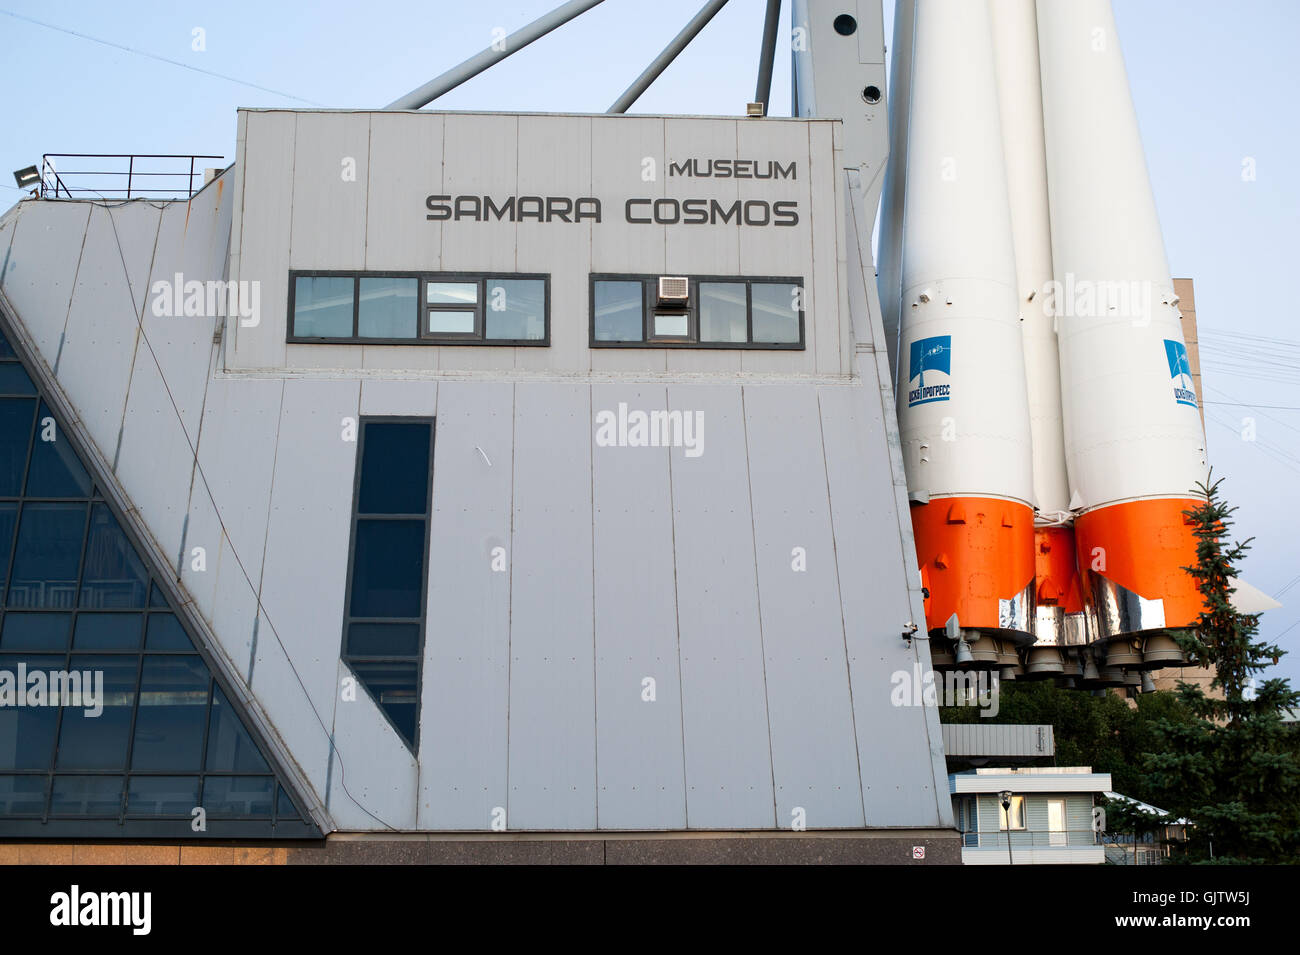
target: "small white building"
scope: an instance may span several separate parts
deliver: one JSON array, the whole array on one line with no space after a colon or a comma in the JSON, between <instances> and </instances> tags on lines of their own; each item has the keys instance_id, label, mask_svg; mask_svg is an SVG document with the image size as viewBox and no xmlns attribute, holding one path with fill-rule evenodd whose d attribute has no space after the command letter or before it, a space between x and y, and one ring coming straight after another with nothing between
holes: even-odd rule
<instances>
[{"instance_id":1,"label":"small white building","mask_svg":"<svg viewBox=\"0 0 1300 955\"><path fill-rule=\"evenodd\" d=\"M1092 772L1091 767L1030 767L1022 768L982 768L969 772L950 774L949 783L957 825L962 837L962 864L1102 864L1105 860L1104 848L1094 827L1094 806L1097 794L1111 789L1111 774ZM1010 793L1008 808L1001 806L1001 793Z\"/></svg>"}]
</instances>

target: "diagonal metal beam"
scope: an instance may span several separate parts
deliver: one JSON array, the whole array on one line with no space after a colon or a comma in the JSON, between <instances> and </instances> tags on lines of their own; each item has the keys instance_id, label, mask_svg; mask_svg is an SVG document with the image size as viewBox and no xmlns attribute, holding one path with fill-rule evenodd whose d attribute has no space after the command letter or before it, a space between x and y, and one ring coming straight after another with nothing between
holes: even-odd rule
<instances>
[{"instance_id":1,"label":"diagonal metal beam","mask_svg":"<svg viewBox=\"0 0 1300 955\"><path fill-rule=\"evenodd\" d=\"M728 0L710 0L607 111L609 113L624 113L645 91L726 3Z\"/></svg>"},{"instance_id":2,"label":"diagonal metal beam","mask_svg":"<svg viewBox=\"0 0 1300 955\"><path fill-rule=\"evenodd\" d=\"M768 0L765 15L763 41L760 54L759 69L754 102L763 104L763 116L767 115L769 111L770 96L776 44L778 35L780 13L782 0Z\"/></svg>"},{"instance_id":3,"label":"diagonal metal beam","mask_svg":"<svg viewBox=\"0 0 1300 955\"><path fill-rule=\"evenodd\" d=\"M570 0L564 4L448 71L391 103L384 108L395 110L419 109L517 51L604 1L602 0Z\"/></svg>"}]
</instances>

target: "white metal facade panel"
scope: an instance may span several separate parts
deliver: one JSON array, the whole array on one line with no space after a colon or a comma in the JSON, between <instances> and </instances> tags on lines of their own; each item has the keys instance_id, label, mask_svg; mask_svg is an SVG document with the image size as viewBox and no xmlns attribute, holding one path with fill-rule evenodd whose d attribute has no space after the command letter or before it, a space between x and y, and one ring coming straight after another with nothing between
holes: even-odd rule
<instances>
[{"instance_id":1,"label":"white metal facade panel","mask_svg":"<svg viewBox=\"0 0 1300 955\"><path fill-rule=\"evenodd\" d=\"M886 442L877 394L864 388L827 386L817 389L840 585L840 598L852 677L854 718L858 733L858 756L867 826L915 825L918 815L937 825L947 803L941 797L944 766L936 712L909 696L910 706L895 706L891 695L893 674L902 673L910 686L930 670L928 643L914 640L911 648L901 638L906 622L912 618L907 592L905 543L892 532L898 518L890 471L881 467Z\"/></svg>"},{"instance_id":2,"label":"white metal facade panel","mask_svg":"<svg viewBox=\"0 0 1300 955\"><path fill-rule=\"evenodd\" d=\"M770 828L776 825L762 642L757 602L757 585L741 390L734 385L669 385L669 408L703 414L705 443L702 455L687 459L683 448L670 453L674 514L688 819L689 828Z\"/></svg>"},{"instance_id":3,"label":"white metal facade panel","mask_svg":"<svg viewBox=\"0 0 1300 955\"><path fill-rule=\"evenodd\" d=\"M452 196L494 196L498 201L516 185L518 174L518 117L511 115L474 115L446 114L444 118L443 165L443 193ZM512 272L516 270L516 224L507 217L500 219L493 217L486 221L454 220L443 224L442 270L446 271L467 270Z\"/></svg>"},{"instance_id":4,"label":"white metal facade panel","mask_svg":"<svg viewBox=\"0 0 1300 955\"><path fill-rule=\"evenodd\" d=\"M365 266L365 246L367 234L367 198L370 113L329 114L307 111L296 115L289 268L300 269L359 269Z\"/></svg>"},{"instance_id":5,"label":"white metal facade panel","mask_svg":"<svg viewBox=\"0 0 1300 955\"><path fill-rule=\"evenodd\" d=\"M507 383L443 382L439 388L434 440L433 498L428 566L428 622L425 633L420 735L420 768L418 822L421 828L485 830L492 828L494 809L507 809L508 721L510 713L510 582L515 560L511 541L515 388Z\"/></svg>"},{"instance_id":6,"label":"white metal facade panel","mask_svg":"<svg viewBox=\"0 0 1300 955\"><path fill-rule=\"evenodd\" d=\"M816 390L804 387L768 385L745 387L744 404L769 717L778 825L787 826L796 820L814 828L863 826L864 822L855 725L837 567Z\"/></svg>"},{"instance_id":7,"label":"white metal facade panel","mask_svg":"<svg viewBox=\"0 0 1300 955\"><path fill-rule=\"evenodd\" d=\"M176 313L176 288L184 292L185 283L219 277L224 273L232 214L228 176L222 176L187 203L170 203L163 208L149 274L147 302L143 303L142 336L137 346L117 460L117 477L128 487L145 489L134 498L163 551L174 559L179 559L194 477L193 449L197 444L212 349L211 339L221 320L215 315L188 316Z\"/></svg>"},{"instance_id":8,"label":"white metal facade panel","mask_svg":"<svg viewBox=\"0 0 1300 955\"><path fill-rule=\"evenodd\" d=\"M593 448L596 681L599 823L605 829L681 829L687 826L674 550L674 523L667 447L597 446ZM620 403L637 412L667 411L667 394L664 386L593 385L592 419L606 411L617 417Z\"/></svg>"},{"instance_id":9,"label":"white metal facade panel","mask_svg":"<svg viewBox=\"0 0 1300 955\"><path fill-rule=\"evenodd\" d=\"M593 177L598 175L604 196L603 218L598 235L593 234L591 272L656 274L665 268L666 227L657 225L634 225L626 222L624 202L631 197L659 198L666 194L665 119L652 117L630 117L618 122L593 120L591 147Z\"/></svg>"},{"instance_id":10,"label":"white metal facade panel","mask_svg":"<svg viewBox=\"0 0 1300 955\"><path fill-rule=\"evenodd\" d=\"M143 296L159 224L160 210L144 203L127 203L111 211L97 206L91 214L68 316L65 337L53 367L60 383L81 412L81 417L107 461L115 461L126 397L138 336L138 319L145 305Z\"/></svg>"},{"instance_id":11,"label":"white metal facade panel","mask_svg":"<svg viewBox=\"0 0 1300 955\"><path fill-rule=\"evenodd\" d=\"M442 192L443 120L441 114L425 114L416 119L408 114L370 113L370 137L366 187L369 191L366 218L366 268L382 270L406 269L435 271L440 268L442 223L426 220L424 210L427 195Z\"/></svg>"},{"instance_id":12,"label":"white metal facade panel","mask_svg":"<svg viewBox=\"0 0 1300 955\"><path fill-rule=\"evenodd\" d=\"M26 202L20 206L2 278L4 293L22 318L47 364L53 368L59 342L64 330L85 238L88 221L93 205L89 203L50 203Z\"/></svg>"},{"instance_id":13,"label":"white metal facade panel","mask_svg":"<svg viewBox=\"0 0 1300 955\"><path fill-rule=\"evenodd\" d=\"M333 737L335 752L330 774L329 807L335 823L343 829L370 829L379 821L396 829L412 829L417 823L418 762L376 703L358 681L355 700L340 699L333 709ZM342 660L335 658L336 686L344 686L343 681L355 675Z\"/></svg>"},{"instance_id":14,"label":"white metal facade panel","mask_svg":"<svg viewBox=\"0 0 1300 955\"><path fill-rule=\"evenodd\" d=\"M437 381L416 379L406 380L362 379L361 383L360 414L368 416L379 416L390 415L432 417L436 411L439 385Z\"/></svg>"},{"instance_id":15,"label":"white metal facade panel","mask_svg":"<svg viewBox=\"0 0 1300 955\"><path fill-rule=\"evenodd\" d=\"M831 169L831 175L819 179L811 190L807 210L817 227L813 233L810 251L812 262L817 264L807 272L811 289L807 306L814 318L811 323L816 340L808 343L814 352L816 369L820 374L850 373L847 359L850 325L841 271L846 245L836 233L843 204L838 193L842 179L838 173L843 161L837 138L840 126L822 123L808 126L809 170Z\"/></svg>"},{"instance_id":16,"label":"white metal facade panel","mask_svg":"<svg viewBox=\"0 0 1300 955\"><path fill-rule=\"evenodd\" d=\"M229 657L247 679L256 611L257 590L265 544L283 381L214 379L210 384L198 439L198 468L191 488L181 579L201 615L211 623ZM196 546L205 549L205 567L197 570L191 558Z\"/></svg>"},{"instance_id":17,"label":"white metal facade panel","mask_svg":"<svg viewBox=\"0 0 1300 955\"><path fill-rule=\"evenodd\" d=\"M233 213L232 190L233 174L227 173L215 180L188 203L168 204L163 211L149 279L149 306L144 309L143 328L187 433L196 441L208 377L213 333L224 324L220 316L185 317L172 314L155 314L155 299L174 289L178 273L186 281L221 280L225 274ZM154 292L158 282L169 283ZM174 295L171 312L175 312Z\"/></svg>"},{"instance_id":18,"label":"white metal facade panel","mask_svg":"<svg viewBox=\"0 0 1300 955\"><path fill-rule=\"evenodd\" d=\"M243 327L236 319L226 321L226 368L251 369L281 367L285 361L285 309L287 304L294 193L296 114L276 112L240 112L246 119L246 140L235 169L237 194L242 204L236 211L238 243L232 247L231 278L259 282L265 314L256 326Z\"/></svg>"},{"instance_id":19,"label":"white metal facade panel","mask_svg":"<svg viewBox=\"0 0 1300 955\"><path fill-rule=\"evenodd\" d=\"M597 826L593 619L592 540L591 398L589 386L561 384L518 384L516 388L512 569L511 586L509 825L511 829L583 829Z\"/></svg>"},{"instance_id":20,"label":"white metal facade panel","mask_svg":"<svg viewBox=\"0 0 1300 955\"><path fill-rule=\"evenodd\" d=\"M164 553L175 559L180 551L185 520L187 515L194 465L192 452L172 405L159 369L142 341L138 352L122 423L122 434L116 472L119 480L135 490L134 501Z\"/></svg>"},{"instance_id":21,"label":"white metal facade panel","mask_svg":"<svg viewBox=\"0 0 1300 955\"><path fill-rule=\"evenodd\" d=\"M679 202L694 198L715 200L728 210L740 199L739 179L730 178L670 175L674 163L699 161L707 164L715 158L752 158L737 153L737 121L719 121L705 124L685 119L669 118L664 120L663 169L665 197ZM740 236L748 227L741 225L683 225L665 228L666 271L671 274L689 274L703 271L714 274L740 274ZM672 219L672 208L664 208L665 217ZM764 231L776 232L774 226Z\"/></svg>"},{"instance_id":22,"label":"white metal facade panel","mask_svg":"<svg viewBox=\"0 0 1300 955\"><path fill-rule=\"evenodd\" d=\"M368 734L348 733L356 742L351 750L339 749L344 759L370 766L380 753L398 756L393 746L405 753L405 745L359 686L356 702L341 703L335 681L341 646L357 442L344 439L344 419L358 417L359 385L356 381L318 381L286 380L274 454L275 466L266 521L265 557L259 582L262 617L251 684L293 751L313 754L299 757L305 770L317 781L327 770L326 762L320 761L321 729L315 718L307 715L312 709L327 725L333 727L336 707L357 707L351 719L370 717ZM305 559L303 541L310 541L310 559ZM348 813L346 806L333 807L332 812ZM390 761L381 772L396 771ZM288 660L296 674L285 672Z\"/></svg>"}]
</instances>

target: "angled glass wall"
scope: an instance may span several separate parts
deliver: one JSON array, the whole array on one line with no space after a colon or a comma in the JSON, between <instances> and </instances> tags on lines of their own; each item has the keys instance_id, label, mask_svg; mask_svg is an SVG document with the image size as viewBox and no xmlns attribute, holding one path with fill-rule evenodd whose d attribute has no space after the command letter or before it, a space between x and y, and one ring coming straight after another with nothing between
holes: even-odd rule
<instances>
[{"instance_id":1,"label":"angled glass wall","mask_svg":"<svg viewBox=\"0 0 1300 955\"><path fill-rule=\"evenodd\" d=\"M0 838L20 836L51 838L320 838L319 829L303 814L255 740L221 680L217 680L160 587L7 340L0 333Z\"/></svg>"}]
</instances>

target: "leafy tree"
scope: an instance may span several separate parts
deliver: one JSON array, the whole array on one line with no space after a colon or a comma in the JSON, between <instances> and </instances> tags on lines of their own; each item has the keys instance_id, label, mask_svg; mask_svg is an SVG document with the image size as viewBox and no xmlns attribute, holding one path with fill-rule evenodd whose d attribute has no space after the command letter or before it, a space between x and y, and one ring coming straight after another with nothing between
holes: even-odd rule
<instances>
[{"instance_id":1,"label":"leafy tree","mask_svg":"<svg viewBox=\"0 0 1300 955\"><path fill-rule=\"evenodd\" d=\"M1197 684L1179 683L1179 701L1195 717L1191 723L1162 718L1155 723L1158 749L1146 758L1151 801L1192 822L1188 840L1176 853L1176 861L1256 864L1300 862L1300 753L1296 736L1281 720L1281 710L1300 704L1300 695L1282 677L1256 681L1254 677L1284 654L1280 647L1257 640L1258 616L1241 614L1231 604L1236 567L1249 548L1250 540L1228 544L1227 536L1234 510L1219 498L1220 481L1197 485L1204 502L1186 512L1197 539L1197 564L1184 569L1194 577L1206 604L1194 630L1173 634L1191 663L1215 671L1211 688L1223 688L1223 699L1207 696Z\"/></svg>"}]
</instances>

